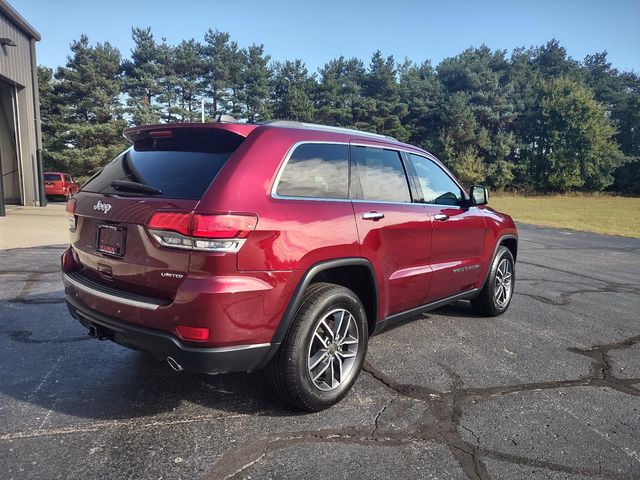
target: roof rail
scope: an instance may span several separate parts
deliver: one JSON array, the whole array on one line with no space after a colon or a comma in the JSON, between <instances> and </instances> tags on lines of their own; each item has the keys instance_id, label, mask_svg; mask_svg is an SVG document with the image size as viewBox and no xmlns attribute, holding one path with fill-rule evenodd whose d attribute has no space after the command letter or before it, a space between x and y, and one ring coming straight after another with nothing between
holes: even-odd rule
<instances>
[{"instance_id":1,"label":"roof rail","mask_svg":"<svg viewBox=\"0 0 640 480\"><path fill-rule=\"evenodd\" d=\"M398 141L396 138L389 136L348 128L323 125L296 121L284 120L268 120L266 121L257 122L258 124L286 128L296 128L307 129L337 133L352 134L387 140Z\"/></svg>"}]
</instances>

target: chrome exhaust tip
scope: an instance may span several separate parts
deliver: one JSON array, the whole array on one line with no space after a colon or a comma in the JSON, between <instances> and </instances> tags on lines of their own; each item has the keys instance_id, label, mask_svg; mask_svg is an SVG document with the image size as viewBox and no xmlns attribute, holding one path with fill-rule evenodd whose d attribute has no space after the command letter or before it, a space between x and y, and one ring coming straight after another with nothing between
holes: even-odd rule
<instances>
[{"instance_id":1,"label":"chrome exhaust tip","mask_svg":"<svg viewBox=\"0 0 640 480\"><path fill-rule=\"evenodd\" d=\"M169 356L165 359L169 365L174 371L179 372L183 371L183 367L173 358Z\"/></svg>"}]
</instances>

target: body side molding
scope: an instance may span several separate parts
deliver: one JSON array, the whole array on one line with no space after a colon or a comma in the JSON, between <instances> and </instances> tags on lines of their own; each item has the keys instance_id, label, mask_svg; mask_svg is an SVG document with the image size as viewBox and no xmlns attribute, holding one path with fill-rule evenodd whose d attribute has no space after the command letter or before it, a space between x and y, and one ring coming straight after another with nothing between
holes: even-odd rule
<instances>
[{"instance_id":1,"label":"body side molding","mask_svg":"<svg viewBox=\"0 0 640 480\"><path fill-rule=\"evenodd\" d=\"M373 335L379 334L381 332L385 329L399 322L437 308L444 306L457 300L462 300L471 298L481 290L475 287L474 289L467 290L451 296L401 312L389 316L377 323Z\"/></svg>"}]
</instances>

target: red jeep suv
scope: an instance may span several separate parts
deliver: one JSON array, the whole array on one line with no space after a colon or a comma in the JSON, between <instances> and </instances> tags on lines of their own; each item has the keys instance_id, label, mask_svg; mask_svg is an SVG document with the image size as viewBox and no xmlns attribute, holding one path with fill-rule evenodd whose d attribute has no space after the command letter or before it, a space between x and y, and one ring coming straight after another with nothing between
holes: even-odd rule
<instances>
[{"instance_id":1,"label":"red jeep suv","mask_svg":"<svg viewBox=\"0 0 640 480\"><path fill-rule=\"evenodd\" d=\"M508 308L513 293L517 234L512 218L486 207L487 191L476 185L468 192L432 154L385 136L340 128L274 120L260 124L224 123L155 125L126 129L124 135L133 145L95 174L67 204L72 243L61 259L66 298L71 313L97 338L108 339L166 360L173 369L209 373L251 371L265 367L276 393L296 407L314 412L337 402L348 392L359 374L367 349L368 337L392 323L460 299L468 299L481 315L499 315Z\"/></svg>"},{"instance_id":2,"label":"red jeep suv","mask_svg":"<svg viewBox=\"0 0 640 480\"><path fill-rule=\"evenodd\" d=\"M70 175L60 172L44 172L44 184L45 194L47 198L57 196L67 200L76 193L80 188Z\"/></svg>"}]
</instances>

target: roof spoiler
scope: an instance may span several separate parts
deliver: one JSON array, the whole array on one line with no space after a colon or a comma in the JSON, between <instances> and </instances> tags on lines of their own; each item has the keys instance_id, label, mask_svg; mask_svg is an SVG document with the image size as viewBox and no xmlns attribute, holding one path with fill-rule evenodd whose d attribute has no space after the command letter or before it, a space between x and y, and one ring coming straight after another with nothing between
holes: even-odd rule
<instances>
[{"instance_id":1,"label":"roof spoiler","mask_svg":"<svg viewBox=\"0 0 640 480\"><path fill-rule=\"evenodd\" d=\"M129 141L133 143L146 138L168 138L172 137L175 131L197 130L201 131L206 130L225 130L243 137L247 137L258 125L252 124L227 122L226 120L222 120L214 123L178 123L162 124L146 125L128 128L123 131L123 136Z\"/></svg>"}]
</instances>

